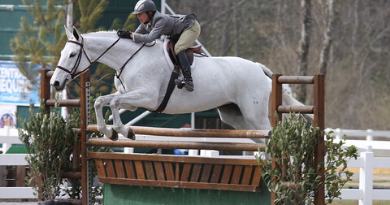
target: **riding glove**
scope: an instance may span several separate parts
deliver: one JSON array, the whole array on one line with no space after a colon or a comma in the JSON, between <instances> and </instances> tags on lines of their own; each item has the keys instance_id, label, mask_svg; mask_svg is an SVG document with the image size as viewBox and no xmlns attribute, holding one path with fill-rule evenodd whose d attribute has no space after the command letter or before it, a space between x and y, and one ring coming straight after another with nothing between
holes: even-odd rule
<instances>
[{"instance_id":1,"label":"riding glove","mask_svg":"<svg viewBox=\"0 0 390 205\"><path fill-rule=\"evenodd\" d=\"M117 33L118 36L122 38L124 38L133 39L131 37L131 33L133 32L129 31L118 30Z\"/></svg>"}]
</instances>

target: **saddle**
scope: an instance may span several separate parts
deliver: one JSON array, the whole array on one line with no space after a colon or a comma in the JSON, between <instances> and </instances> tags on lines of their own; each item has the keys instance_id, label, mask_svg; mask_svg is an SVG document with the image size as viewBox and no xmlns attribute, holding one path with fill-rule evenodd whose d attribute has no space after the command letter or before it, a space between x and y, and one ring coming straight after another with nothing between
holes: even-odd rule
<instances>
[{"instance_id":1,"label":"saddle","mask_svg":"<svg viewBox=\"0 0 390 205\"><path fill-rule=\"evenodd\" d=\"M190 65L192 65L194 60L194 53L198 54L203 56L204 55L201 51L201 45L197 45L197 46L190 47L185 50L186 55ZM176 55L174 51L174 47L176 43L176 41L171 40L170 42L169 40L168 46L167 44L169 56L174 65L180 65L176 57ZM175 67L176 70L176 66Z\"/></svg>"}]
</instances>

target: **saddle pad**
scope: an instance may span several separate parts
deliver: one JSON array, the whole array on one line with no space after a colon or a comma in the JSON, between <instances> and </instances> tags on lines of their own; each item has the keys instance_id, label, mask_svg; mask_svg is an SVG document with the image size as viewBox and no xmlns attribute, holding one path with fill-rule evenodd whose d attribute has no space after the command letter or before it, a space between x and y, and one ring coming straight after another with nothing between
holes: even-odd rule
<instances>
[{"instance_id":1,"label":"saddle pad","mask_svg":"<svg viewBox=\"0 0 390 205\"><path fill-rule=\"evenodd\" d=\"M164 54L169 65L169 66L171 69L172 70L174 69L174 65L172 61L169 56L168 45L168 44L170 40L166 38L164 41L164 47L163 45ZM190 67L192 68L190 69L194 69L195 67L195 60L196 58L194 57L193 63L192 63Z\"/></svg>"}]
</instances>

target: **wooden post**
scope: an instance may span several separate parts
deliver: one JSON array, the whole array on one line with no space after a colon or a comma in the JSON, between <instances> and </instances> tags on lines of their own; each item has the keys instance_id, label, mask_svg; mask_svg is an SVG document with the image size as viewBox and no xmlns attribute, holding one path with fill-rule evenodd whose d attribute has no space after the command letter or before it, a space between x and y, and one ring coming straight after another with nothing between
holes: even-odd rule
<instances>
[{"instance_id":1,"label":"wooden post","mask_svg":"<svg viewBox=\"0 0 390 205\"><path fill-rule=\"evenodd\" d=\"M272 84L271 103L271 125L274 129L277 125L277 122L281 120L282 120L282 114L278 112L278 107L283 104L282 103L282 84L279 83L278 80L279 77L283 75L280 74L273 74L272 77ZM274 205L275 203L276 197L276 193L272 192L271 193L271 204ZM274 170L277 166L277 165L274 158L272 158L272 167ZM274 180L276 179L272 179L270 180Z\"/></svg>"},{"instance_id":2,"label":"wooden post","mask_svg":"<svg viewBox=\"0 0 390 205\"><path fill-rule=\"evenodd\" d=\"M282 105L282 84L279 83L278 80L279 77L283 75L279 74L273 74L272 77L272 91L271 95L272 103L271 108L272 106L271 113L271 123L272 127L274 127L276 126L278 121L281 120L282 120L282 115L277 112L279 106ZM276 113L278 113L278 116L275 116Z\"/></svg>"},{"instance_id":3,"label":"wooden post","mask_svg":"<svg viewBox=\"0 0 390 205\"><path fill-rule=\"evenodd\" d=\"M15 186L18 187L25 187L26 185L25 179L26 177L26 166L24 165L18 165L20 166L16 166L16 182Z\"/></svg>"},{"instance_id":4,"label":"wooden post","mask_svg":"<svg viewBox=\"0 0 390 205\"><path fill-rule=\"evenodd\" d=\"M324 146L324 137L322 133L325 128L325 110L324 106L325 98L325 76L322 74L316 74L315 77L314 87L313 92L314 90L314 126L320 128L318 135L318 142L316 146L315 167L318 167L319 164L322 164L320 169L316 173L321 176L320 182L323 185L319 189L315 194L315 199L314 204L319 205L325 205L325 188L324 183L325 179L324 160L325 155Z\"/></svg>"},{"instance_id":5,"label":"wooden post","mask_svg":"<svg viewBox=\"0 0 390 205\"><path fill-rule=\"evenodd\" d=\"M50 106L46 104L46 101L50 99L50 77L47 76L47 73L51 70L47 69L41 69L41 80L40 85L41 89L40 92L40 98L43 99L43 103L45 104L45 109L48 114L50 111ZM42 191L42 188L40 180L37 181L39 191ZM43 200L43 196L39 194L37 197L41 202ZM36 174L34 173L33 173L31 174Z\"/></svg>"},{"instance_id":6,"label":"wooden post","mask_svg":"<svg viewBox=\"0 0 390 205\"><path fill-rule=\"evenodd\" d=\"M324 143L324 138L321 134L325 127L324 116L325 112L324 105L325 97L325 93L324 80L325 78L323 74L318 74L313 77L303 76L299 76L281 77L282 75L278 74L272 75L272 92L271 99L272 107L271 111L272 113L271 124L274 129L277 125L278 120L282 120L282 113L287 113L286 109L283 109L282 102L282 83L301 84L314 84L314 104L312 110L310 106L300 107L288 107L288 109L294 112L299 111L305 111L304 113L314 113L314 126L320 128L317 136L318 138L318 142L316 146L315 161L316 168L320 164L322 164L321 168L316 173L321 176L320 182L323 184L315 194L315 205L325 205L325 187L323 183L325 179L324 156L325 158ZM274 201L276 198L276 194L271 192L271 204L275 205ZM272 168L274 169L278 167L274 159L272 159ZM274 116L276 112L278 115Z\"/></svg>"},{"instance_id":7,"label":"wooden post","mask_svg":"<svg viewBox=\"0 0 390 205\"><path fill-rule=\"evenodd\" d=\"M47 76L47 73L51 70L47 69L42 69L41 72L41 77L40 88L41 86L40 94L40 98L44 100L46 111L49 112L50 108L50 106L46 105L46 102L49 98L50 100L50 77Z\"/></svg>"},{"instance_id":8,"label":"wooden post","mask_svg":"<svg viewBox=\"0 0 390 205\"><path fill-rule=\"evenodd\" d=\"M83 205L87 205L90 203L89 200L89 188L88 177L89 177L88 173L87 150L87 136L86 129L88 125L87 123L88 115L88 105L89 101L88 97L87 92L89 88L81 88L80 97L81 104L80 109L82 122L81 123L81 173L82 179L81 177L82 195L82 200L81 200ZM80 82L81 86L85 87L90 77L90 72L88 71L80 75Z\"/></svg>"}]
</instances>

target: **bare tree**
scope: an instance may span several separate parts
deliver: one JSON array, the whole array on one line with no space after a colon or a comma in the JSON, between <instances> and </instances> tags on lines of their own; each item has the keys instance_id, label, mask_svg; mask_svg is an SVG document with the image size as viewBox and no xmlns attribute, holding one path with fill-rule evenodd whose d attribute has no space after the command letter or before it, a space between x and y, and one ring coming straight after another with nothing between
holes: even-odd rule
<instances>
[{"instance_id":1,"label":"bare tree","mask_svg":"<svg viewBox=\"0 0 390 205\"><path fill-rule=\"evenodd\" d=\"M326 126L359 129L389 129L390 113L387 103L390 99L390 45L390 1L334 0L318 1L292 0L234 0L216 1L200 0L196 1L186 0L166 0L177 13L183 14L193 12L198 16L198 20L202 27L200 39L204 46L214 55L218 55L221 48L225 48L221 54L237 56L262 63L277 73L285 75L312 75L318 72L326 73ZM309 105L312 93L311 86L302 86L306 96L302 101ZM297 55L297 42L301 39L298 45L303 46ZM226 39L222 41L220 33L225 31ZM303 24L306 23L306 30L302 33ZM300 92L294 87L293 92ZM223 30L225 23L228 27ZM304 13L308 15L303 19ZM301 65L304 69L299 71Z\"/></svg>"},{"instance_id":2,"label":"bare tree","mask_svg":"<svg viewBox=\"0 0 390 205\"><path fill-rule=\"evenodd\" d=\"M326 74L327 64L327 63L329 59L330 48L332 43L332 34L334 30L335 18L335 12L334 5L336 0L329 0L327 1L328 5L328 25L326 30L324 33L324 39L323 46L320 57L319 68L319 73Z\"/></svg>"},{"instance_id":3,"label":"bare tree","mask_svg":"<svg viewBox=\"0 0 390 205\"><path fill-rule=\"evenodd\" d=\"M301 33L301 37L298 50L298 74L301 76L305 76L307 75L308 63L308 59L311 30L311 0L301 0L302 11L302 20ZM298 100L302 102L306 102L306 86L298 85L295 90L296 94Z\"/></svg>"}]
</instances>

